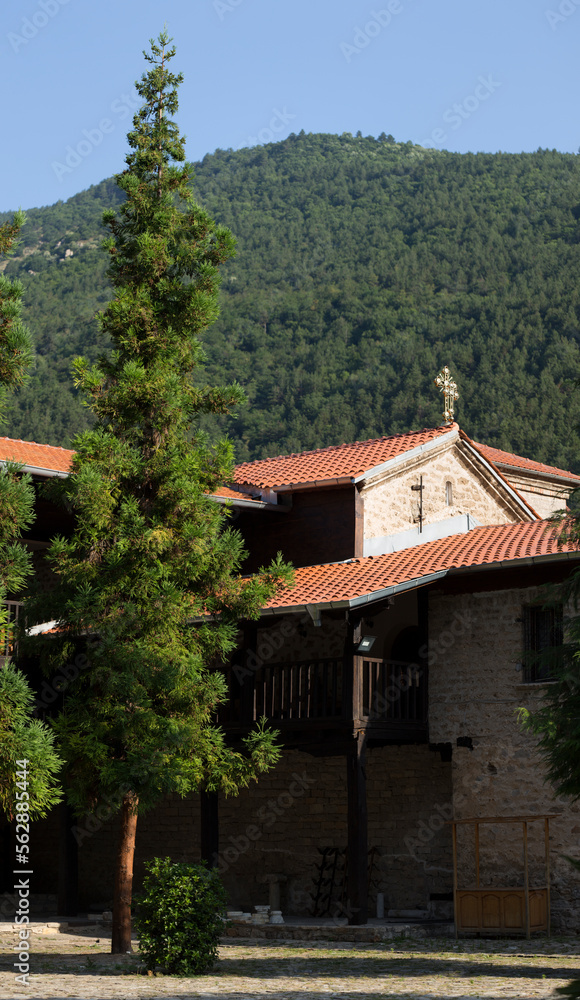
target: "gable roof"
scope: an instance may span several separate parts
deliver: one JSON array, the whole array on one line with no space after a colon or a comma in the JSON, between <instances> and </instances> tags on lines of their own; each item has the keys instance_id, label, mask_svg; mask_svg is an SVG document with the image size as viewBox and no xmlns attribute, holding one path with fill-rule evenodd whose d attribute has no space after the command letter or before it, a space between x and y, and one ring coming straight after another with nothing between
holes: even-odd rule
<instances>
[{"instance_id":1,"label":"gable roof","mask_svg":"<svg viewBox=\"0 0 580 1000\"><path fill-rule=\"evenodd\" d=\"M339 445L244 463L235 467L234 478L236 485L254 486L264 489L279 489L283 487L334 483L339 482L353 482L394 458L407 454L415 449L423 448L450 433L458 434L458 424L383 437L365 441Z\"/></svg>"},{"instance_id":2,"label":"gable roof","mask_svg":"<svg viewBox=\"0 0 580 1000\"><path fill-rule=\"evenodd\" d=\"M558 545L558 530L551 521L538 521L498 525L475 528L465 534L450 536L408 549L382 555L357 558L343 562L302 567L295 570L295 588L282 588L263 611L276 613L313 605L330 608L360 606L390 594L424 585L449 574L463 570L503 568L552 559L580 558L580 548Z\"/></svg>"},{"instance_id":3,"label":"gable roof","mask_svg":"<svg viewBox=\"0 0 580 1000\"><path fill-rule=\"evenodd\" d=\"M525 471L568 480L580 484L580 476L571 472L554 467L517 455L503 451L499 449L472 441L472 445L479 450L484 457L495 464Z\"/></svg>"},{"instance_id":4,"label":"gable roof","mask_svg":"<svg viewBox=\"0 0 580 1000\"><path fill-rule=\"evenodd\" d=\"M0 441L0 462L13 461L23 465L25 472L47 475L55 475L66 476L69 472L75 452L64 448L2 437Z\"/></svg>"}]
</instances>

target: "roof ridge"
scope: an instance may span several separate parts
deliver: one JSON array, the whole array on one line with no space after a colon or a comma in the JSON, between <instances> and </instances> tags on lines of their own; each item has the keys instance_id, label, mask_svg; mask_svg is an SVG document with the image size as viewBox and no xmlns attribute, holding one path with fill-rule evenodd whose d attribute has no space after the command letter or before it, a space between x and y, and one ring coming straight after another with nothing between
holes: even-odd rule
<instances>
[{"instance_id":1,"label":"roof ridge","mask_svg":"<svg viewBox=\"0 0 580 1000\"><path fill-rule=\"evenodd\" d=\"M320 447L301 451L255 459L244 462L237 463L236 468L243 466L277 461L284 459L297 458L340 449L354 447L358 445L368 445L389 440L423 434L431 432L448 432L459 427L455 422L449 425L441 425L435 428L427 427L420 430L404 431L393 434L387 434L376 437Z\"/></svg>"}]
</instances>

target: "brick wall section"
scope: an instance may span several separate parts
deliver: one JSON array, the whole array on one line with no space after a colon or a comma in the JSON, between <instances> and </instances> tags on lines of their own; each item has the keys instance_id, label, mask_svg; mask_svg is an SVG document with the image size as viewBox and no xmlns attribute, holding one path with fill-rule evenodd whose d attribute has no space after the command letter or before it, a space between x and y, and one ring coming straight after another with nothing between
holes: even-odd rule
<instances>
[{"instance_id":1,"label":"brick wall section","mask_svg":"<svg viewBox=\"0 0 580 1000\"><path fill-rule=\"evenodd\" d=\"M432 595L430 604L430 740L453 743L453 812L458 818L549 813L559 814L551 823L552 913L555 927L563 930L577 928L580 911L580 880L562 854L580 857L580 806L554 796L544 780L544 768L535 750L535 740L519 727L516 714L519 706L534 707L541 691L537 686L521 684L522 674L516 668L522 657L522 606L538 600L538 591L529 588L454 596ZM507 885L523 884L522 829L497 826L482 829L482 884ZM537 822L530 827L530 876L543 885L543 828ZM460 843L460 865L466 885L473 877L473 833L463 833ZM457 738L471 738L472 748L457 746Z\"/></svg>"}]
</instances>

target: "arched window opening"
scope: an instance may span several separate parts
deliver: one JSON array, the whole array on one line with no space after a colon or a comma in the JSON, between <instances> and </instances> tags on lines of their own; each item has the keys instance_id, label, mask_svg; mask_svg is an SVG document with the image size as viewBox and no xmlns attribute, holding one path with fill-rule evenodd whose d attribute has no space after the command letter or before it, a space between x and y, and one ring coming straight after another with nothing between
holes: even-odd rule
<instances>
[{"instance_id":1,"label":"arched window opening","mask_svg":"<svg viewBox=\"0 0 580 1000\"><path fill-rule=\"evenodd\" d=\"M452 506L453 502L453 492L452 483L449 481L447 481L445 487L445 500L447 506Z\"/></svg>"}]
</instances>

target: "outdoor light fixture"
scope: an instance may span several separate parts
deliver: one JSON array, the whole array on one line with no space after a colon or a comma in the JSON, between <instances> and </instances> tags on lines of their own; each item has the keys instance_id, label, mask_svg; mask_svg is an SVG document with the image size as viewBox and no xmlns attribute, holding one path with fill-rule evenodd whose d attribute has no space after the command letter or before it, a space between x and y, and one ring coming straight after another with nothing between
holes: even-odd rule
<instances>
[{"instance_id":1,"label":"outdoor light fixture","mask_svg":"<svg viewBox=\"0 0 580 1000\"><path fill-rule=\"evenodd\" d=\"M357 653L368 653L372 648L376 640L377 636L367 636L362 638L356 650Z\"/></svg>"}]
</instances>

